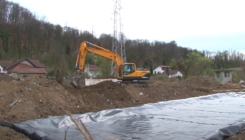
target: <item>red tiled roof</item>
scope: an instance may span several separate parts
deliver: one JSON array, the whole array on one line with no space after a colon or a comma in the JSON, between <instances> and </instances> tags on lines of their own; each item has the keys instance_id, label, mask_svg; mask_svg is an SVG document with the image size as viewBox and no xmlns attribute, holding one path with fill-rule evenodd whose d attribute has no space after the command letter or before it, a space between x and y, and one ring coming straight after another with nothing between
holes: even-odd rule
<instances>
[{"instance_id":1,"label":"red tiled roof","mask_svg":"<svg viewBox=\"0 0 245 140\"><path fill-rule=\"evenodd\" d=\"M96 65L87 64L84 66L90 70L88 71L100 71L100 67Z\"/></svg>"},{"instance_id":2,"label":"red tiled roof","mask_svg":"<svg viewBox=\"0 0 245 140\"><path fill-rule=\"evenodd\" d=\"M179 71L177 70L169 70L169 74L172 75L177 73Z\"/></svg>"},{"instance_id":3,"label":"red tiled roof","mask_svg":"<svg viewBox=\"0 0 245 140\"><path fill-rule=\"evenodd\" d=\"M19 73L24 74L45 74L47 73L45 69L44 68L40 68L32 67L26 64L17 64L17 66L12 69L11 72L12 73L17 73L21 74Z\"/></svg>"},{"instance_id":4,"label":"red tiled roof","mask_svg":"<svg viewBox=\"0 0 245 140\"><path fill-rule=\"evenodd\" d=\"M0 61L0 65L4 68L6 68L12 63L14 62L12 61Z\"/></svg>"},{"instance_id":5,"label":"red tiled roof","mask_svg":"<svg viewBox=\"0 0 245 140\"><path fill-rule=\"evenodd\" d=\"M13 69L15 66L25 60L29 62L33 65L38 68L44 68L45 67L43 63L42 65L38 60L36 60L23 59L15 61L9 65L6 69L9 70Z\"/></svg>"},{"instance_id":6,"label":"red tiled roof","mask_svg":"<svg viewBox=\"0 0 245 140\"><path fill-rule=\"evenodd\" d=\"M30 73L34 74L38 74L47 73L45 69L45 68L44 64L40 63L39 60L34 60L24 59L20 59L22 60L10 61L0 61L0 65L6 69L9 73L14 72L19 73L23 73L28 74L26 73L32 74ZM28 65L21 62L26 61L30 64Z\"/></svg>"}]
</instances>

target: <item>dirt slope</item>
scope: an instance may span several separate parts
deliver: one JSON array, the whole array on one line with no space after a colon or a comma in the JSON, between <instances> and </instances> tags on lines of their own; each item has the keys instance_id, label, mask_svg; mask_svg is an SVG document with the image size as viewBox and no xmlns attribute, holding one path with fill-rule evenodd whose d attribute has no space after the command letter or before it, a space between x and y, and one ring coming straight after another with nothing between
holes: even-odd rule
<instances>
[{"instance_id":1,"label":"dirt slope","mask_svg":"<svg viewBox=\"0 0 245 140\"><path fill-rule=\"evenodd\" d=\"M239 90L242 90L240 86L231 84L223 86L216 82L213 77L191 77L185 80L171 79L154 79L149 82L149 87L145 88L141 87L137 87L137 85L122 86L117 83L110 82L110 81L99 83L99 84L79 89L75 89L70 87L62 86L53 80L48 79L44 76L33 75L23 78L18 81L6 75L0 75L0 121L11 122L11 123L48 117L48 116L65 115L64 110L67 110L74 114L79 113L94 112L107 109L120 108L139 105L147 103L152 103L162 101L185 98L204 95L217 92L217 90L222 90L231 88L235 88ZM9 135L8 130L7 128L0 127L0 137L6 139L16 139L17 134L13 137ZM23 135L20 134L18 138L22 139Z\"/></svg>"}]
</instances>

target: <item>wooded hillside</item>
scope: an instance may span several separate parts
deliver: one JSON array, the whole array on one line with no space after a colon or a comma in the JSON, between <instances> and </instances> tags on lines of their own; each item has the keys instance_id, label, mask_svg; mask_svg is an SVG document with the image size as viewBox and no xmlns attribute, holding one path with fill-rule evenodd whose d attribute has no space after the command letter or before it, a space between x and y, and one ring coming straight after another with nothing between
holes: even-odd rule
<instances>
[{"instance_id":1,"label":"wooded hillside","mask_svg":"<svg viewBox=\"0 0 245 140\"><path fill-rule=\"evenodd\" d=\"M55 25L37 17L36 15L32 13L27 9L16 4L5 0L0 0L0 60L14 60L23 58L38 59L46 65L48 71L52 72L55 68L59 68L63 69L67 72L74 70L75 62L80 43L85 40L111 50L113 37L107 34L103 34L98 38L91 33L85 30L81 31L80 30L68 27L62 27L59 25ZM127 61L136 63L140 67L154 67L158 65L170 65L172 59L183 59L187 58L187 54L191 52L196 52L211 59L213 63L212 68L220 68L239 67L243 59L243 54L234 51L230 52L226 51L213 53L208 51L198 52L197 50L193 50L189 48L185 48L177 45L175 41L168 42L160 41L149 42L148 40L131 40L129 39L125 41ZM99 66L108 68L110 62L94 55L88 55L87 63L101 65Z\"/></svg>"}]
</instances>

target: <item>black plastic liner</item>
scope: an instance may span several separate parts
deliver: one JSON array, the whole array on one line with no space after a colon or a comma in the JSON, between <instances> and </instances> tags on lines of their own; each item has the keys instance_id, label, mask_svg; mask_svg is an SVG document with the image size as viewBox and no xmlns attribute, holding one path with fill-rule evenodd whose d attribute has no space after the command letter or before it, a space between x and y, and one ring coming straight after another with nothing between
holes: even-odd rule
<instances>
[{"instance_id":1,"label":"black plastic liner","mask_svg":"<svg viewBox=\"0 0 245 140\"><path fill-rule=\"evenodd\" d=\"M177 100L148 104L140 106L127 108L106 110L98 112L94 112L83 114L78 114L74 115L78 121L81 120L85 124L95 140L112 140L117 139L130 140L134 139L151 140L153 139L158 140L166 139L170 140L191 139L191 140L198 139L203 139L214 140L224 139L228 136L239 132L245 129L245 95L244 91L239 93L222 93L213 95ZM32 139L43 140L57 140L64 139L66 130L67 130L66 136L66 140L80 140L84 139L83 135L77 130L75 125L71 120L69 116L55 116L49 118L26 121L24 122L13 124L14 129L25 134Z\"/></svg>"},{"instance_id":2,"label":"black plastic liner","mask_svg":"<svg viewBox=\"0 0 245 140\"><path fill-rule=\"evenodd\" d=\"M207 139L212 140L223 140L229 137L230 135L239 133L240 132L243 130L245 130L245 123L240 123L238 124L237 124L226 127L223 128L218 130L219 131L215 132L211 135L207 137Z\"/></svg>"}]
</instances>

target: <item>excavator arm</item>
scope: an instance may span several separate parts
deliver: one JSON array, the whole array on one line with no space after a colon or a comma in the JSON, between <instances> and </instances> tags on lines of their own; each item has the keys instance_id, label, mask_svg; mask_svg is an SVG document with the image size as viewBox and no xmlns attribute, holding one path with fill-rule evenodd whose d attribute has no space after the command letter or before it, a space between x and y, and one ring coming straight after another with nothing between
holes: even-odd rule
<instances>
[{"instance_id":1,"label":"excavator arm","mask_svg":"<svg viewBox=\"0 0 245 140\"><path fill-rule=\"evenodd\" d=\"M109 59L113 61L117 64L116 71L119 72L119 70L120 66L124 63L123 62L120 56L117 54L111 51L94 44L90 43L86 41L83 41L80 46L80 48L77 56L76 63L76 67L75 65L76 69L78 69L81 73L84 69L85 61L87 53L88 52L93 53L98 55ZM91 45L92 47L87 46L87 44Z\"/></svg>"}]
</instances>

